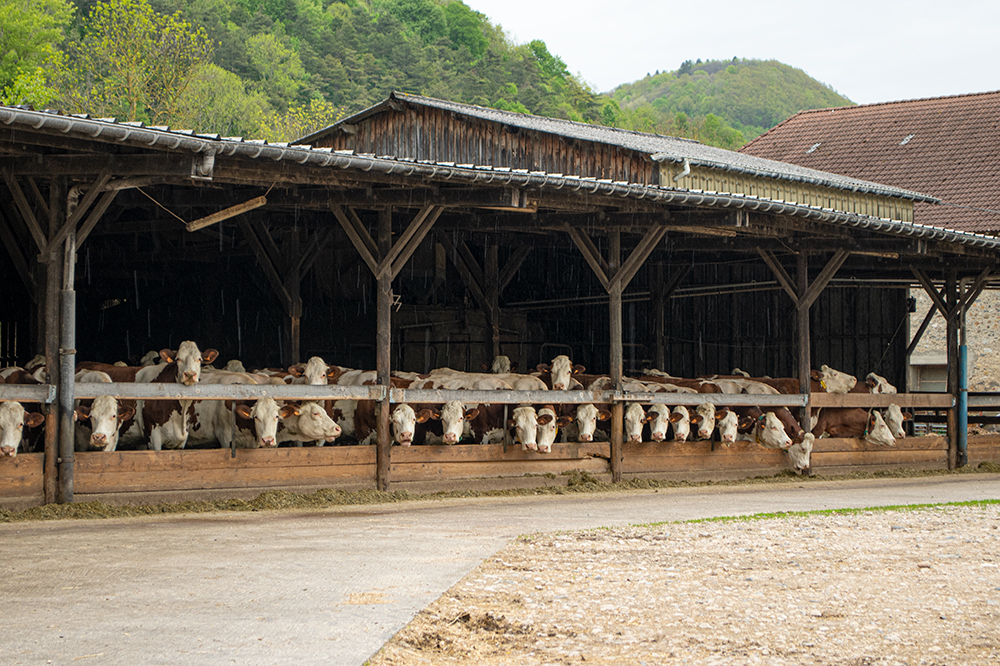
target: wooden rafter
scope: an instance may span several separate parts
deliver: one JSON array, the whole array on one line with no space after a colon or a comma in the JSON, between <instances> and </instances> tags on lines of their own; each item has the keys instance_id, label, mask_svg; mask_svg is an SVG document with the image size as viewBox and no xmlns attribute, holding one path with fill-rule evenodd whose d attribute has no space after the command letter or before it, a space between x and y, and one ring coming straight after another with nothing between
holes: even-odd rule
<instances>
[{"instance_id":1,"label":"wooden rafter","mask_svg":"<svg viewBox=\"0 0 1000 666\"><path fill-rule=\"evenodd\" d=\"M40 251L44 250L47 244L46 237L19 184L9 170L6 169L2 170L4 179L14 199L16 205L28 229L35 241Z\"/></svg>"}]
</instances>

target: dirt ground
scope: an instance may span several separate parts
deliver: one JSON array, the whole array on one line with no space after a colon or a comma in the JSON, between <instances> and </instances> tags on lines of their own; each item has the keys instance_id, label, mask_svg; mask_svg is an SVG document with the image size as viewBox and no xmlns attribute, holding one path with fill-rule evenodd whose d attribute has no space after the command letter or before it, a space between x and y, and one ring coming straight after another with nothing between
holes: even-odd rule
<instances>
[{"instance_id":1,"label":"dirt ground","mask_svg":"<svg viewBox=\"0 0 1000 666\"><path fill-rule=\"evenodd\" d=\"M526 666L552 664L831 664L855 666L1000 664L1000 505L995 504L675 524L523 537L489 559L420 614L367 663L373 666L466 664Z\"/></svg>"}]
</instances>

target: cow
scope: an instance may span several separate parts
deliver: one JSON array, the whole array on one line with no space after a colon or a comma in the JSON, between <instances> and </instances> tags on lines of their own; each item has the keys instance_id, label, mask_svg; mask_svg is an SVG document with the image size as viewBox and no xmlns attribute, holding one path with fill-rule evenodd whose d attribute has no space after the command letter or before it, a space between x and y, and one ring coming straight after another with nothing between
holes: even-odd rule
<instances>
[{"instance_id":1,"label":"cow","mask_svg":"<svg viewBox=\"0 0 1000 666\"><path fill-rule=\"evenodd\" d=\"M570 390L573 388L571 382L572 375L585 372L585 367L578 364L574 365L570 360L568 356L560 355L551 360L551 364L541 363L535 367L540 376L550 389L555 390Z\"/></svg>"},{"instance_id":2,"label":"cow","mask_svg":"<svg viewBox=\"0 0 1000 666\"><path fill-rule=\"evenodd\" d=\"M716 429L719 434L719 440L728 447L735 441L738 433L739 418L736 412L725 407L716 411Z\"/></svg>"},{"instance_id":3,"label":"cow","mask_svg":"<svg viewBox=\"0 0 1000 666\"><path fill-rule=\"evenodd\" d=\"M355 437L359 444L366 445L374 443L377 433L378 415L377 417L378 402L369 400L336 402L339 407L334 407L334 416L337 421L345 424L344 433ZM421 426L434 418L436 411L423 406L418 413L411 405L405 404L393 405L390 414L390 430L393 441L402 446L409 446L415 443L423 443ZM436 412L439 419L440 413Z\"/></svg>"},{"instance_id":4,"label":"cow","mask_svg":"<svg viewBox=\"0 0 1000 666\"><path fill-rule=\"evenodd\" d=\"M503 374L512 372L513 367L509 357L505 355L499 355L494 358L490 370L490 372L494 374Z\"/></svg>"},{"instance_id":5,"label":"cow","mask_svg":"<svg viewBox=\"0 0 1000 666\"><path fill-rule=\"evenodd\" d=\"M283 419L294 417L299 408L293 404L279 405L273 398L265 397L259 399L251 406L247 404L237 404L235 410L236 417L233 444L236 448L272 448L277 446L277 432Z\"/></svg>"},{"instance_id":6,"label":"cow","mask_svg":"<svg viewBox=\"0 0 1000 666\"><path fill-rule=\"evenodd\" d=\"M336 366L329 366L321 357L313 356L308 360L306 364L296 364L289 367L288 371L294 378L291 383L295 384L318 385L326 385L330 383L331 378L335 378L342 374L347 369Z\"/></svg>"},{"instance_id":7,"label":"cow","mask_svg":"<svg viewBox=\"0 0 1000 666\"><path fill-rule=\"evenodd\" d=\"M536 442L538 451L545 453L551 452L551 447L555 440L558 433L558 428L567 426L573 419L567 416L558 416L555 411L553 405L546 405L537 410L537 427Z\"/></svg>"},{"instance_id":8,"label":"cow","mask_svg":"<svg viewBox=\"0 0 1000 666\"><path fill-rule=\"evenodd\" d=\"M644 409L640 403L632 403L625 409L624 418L624 428L623 439L627 442L641 442L643 427L647 420Z\"/></svg>"},{"instance_id":9,"label":"cow","mask_svg":"<svg viewBox=\"0 0 1000 666\"><path fill-rule=\"evenodd\" d=\"M250 404L245 401L217 400L198 400L193 402L193 414L189 429L187 446L202 446L216 443L223 448L228 448L232 445L236 430L236 406ZM257 376L249 373L205 368L202 372L199 384L232 385L241 384L250 385L258 385Z\"/></svg>"},{"instance_id":10,"label":"cow","mask_svg":"<svg viewBox=\"0 0 1000 666\"><path fill-rule=\"evenodd\" d=\"M862 438L870 443L882 446L892 446L896 443L893 435L879 411L875 409L867 410L860 408L822 409L811 433L817 438L826 435L837 437Z\"/></svg>"},{"instance_id":11,"label":"cow","mask_svg":"<svg viewBox=\"0 0 1000 666\"><path fill-rule=\"evenodd\" d=\"M597 421L607 421L611 415L610 411L605 408L600 408L594 404L587 403L576 406L572 413L576 416L574 422L568 425L565 432L568 439L572 434L571 430L575 427L576 431L576 441L583 442L591 442L595 440Z\"/></svg>"},{"instance_id":12,"label":"cow","mask_svg":"<svg viewBox=\"0 0 1000 666\"><path fill-rule=\"evenodd\" d=\"M760 415L756 418L753 430L753 437L756 442L767 448L780 449L787 453L795 471L807 475L811 474L810 458L815 438L812 433L805 433L801 442L794 442L785 431L782 423L773 412L761 412L757 409Z\"/></svg>"},{"instance_id":13,"label":"cow","mask_svg":"<svg viewBox=\"0 0 1000 666\"><path fill-rule=\"evenodd\" d=\"M812 369L810 375L814 383L811 391L816 392L825 391L829 393L847 393L852 391L857 385L857 380L854 376L835 370L824 364L819 371Z\"/></svg>"},{"instance_id":14,"label":"cow","mask_svg":"<svg viewBox=\"0 0 1000 666\"><path fill-rule=\"evenodd\" d=\"M276 438L278 443L287 442L305 442L316 441L318 446L335 441L342 433L342 429L327 413L324 407L315 402L306 402L301 404L289 403L294 406L292 413L284 417L279 424Z\"/></svg>"},{"instance_id":15,"label":"cow","mask_svg":"<svg viewBox=\"0 0 1000 666\"><path fill-rule=\"evenodd\" d=\"M190 421L193 417L193 400L143 400L137 404L137 423L151 450L184 448L188 439ZM189 386L197 384L200 378L202 364L210 364L218 355L218 351L211 349L201 352L193 341L183 341L176 351L165 349L159 351L163 364L139 368L134 375L136 383L177 383Z\"/></svg>"},{"instance_id":16,"label":"cow","mask_svg":"<svg viewBox=\"0 0 1000 666\"><path fill-rule=\"evenodd\" d=\"M120 429L126 424L131 424L136 411L134 401L128 401L132 404L120 404L114 396L99 396L91 400L78 400L74 410L77 423L74 435L74 445L76 451L98 450L108 452L115 451L118 445ZM94 370L81 370L76 373L75 382L79 384L92 383L112 383L112 378L107 373Z\"/></svg>"},{"instance_id":17,"label":"cow","mask_svg":"<svg viewBox=\"0 0 1000 666\"><path fill-rule=\"evenodd\" d=\"M906 434L903 424L912 419L912 413L903 413L898 404L892 404L883 411L883 418L893 437L897 439L904 438Z\"/></svg>"},{"instance_id":18,"label":"cow","mask_svg":"<svg viewBox=\"0 0 1000 666\"><path fill-rule=\"evenodd\" d=\"M514 409L506 427L511 431L512 440L521 443L522 450L538 450L537 442L538 416L535 408L529 405L523 405Z\"/></svg>"},{"instance_id":19,"label":"cow","mask_svg":"<svg viewBox=\"0 0 1000 666\"><path fill-rule=\"evenodd\" d=\"M889 383L885 378L880 376L873 372L870 372L866 377L866 384L869 390L873 394L896 394L897 390L896 387Z\"/></svg>"},{"instance_id":20,"label":"cow","mask_svg":"<svg viewBox=\"0 0 1000 666\"><path fill-rule=\"evenodd\" d=\"M37 427L43 423L46 418L39 412L27 412L22 404L12 401L0 402L0 457L16 457L24 436L24 429Z\"/></svg>"},{"instance_id":21,"label":"cow","mask_svg":"<svg viewBox=\"0 0 1000 666\"><path fill-rule=\"evenodd\" d=\"M714 404L710 403L701 403L696 408L696 413L690 417L690 422L692 426L697 426L696 439L705 440L711 439L713 434L716 423L715 415L716 411Z\"/></svg>"}]
</instances>

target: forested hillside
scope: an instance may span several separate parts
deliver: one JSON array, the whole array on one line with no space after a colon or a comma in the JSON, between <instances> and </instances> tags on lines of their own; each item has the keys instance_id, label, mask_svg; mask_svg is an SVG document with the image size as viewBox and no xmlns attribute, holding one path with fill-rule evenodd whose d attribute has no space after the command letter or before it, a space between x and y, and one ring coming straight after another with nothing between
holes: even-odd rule
<instances>
[{"instance_id":1,"label":"forested hillside","mask_svg":"<svg viewBox=\"0 0 1000 666\"><path fill-rule=\"evenodd\" d=\"M775 62L685 63L678 72L657 74L619 88L611 96L595 93L539 40L517 45L499 27L457 0L19 0L0 0L0 101L195 130L278 141L295 139L380 101L395 90L520 112L694 138L733 149L799 109L844 104L849 102L795 69Z\"/></svg>"},{"instance_id":2,"label":"forested hillside","mask_svg":"<svg viewBox=\"0 0 1000 666\"><path fill-rule=\"evenodd\" d=\"M635 129L645 128L661 133L691 136L692 132L700 132L705 142L729 148L737 147L761 134L800 110L850 105L851 101L797 69L776 61L749 60L734 58L730 61L686 61L674 72L657 72L633 83L620 85L611 94L627 113Z\"/></svg>"}]
</instances>

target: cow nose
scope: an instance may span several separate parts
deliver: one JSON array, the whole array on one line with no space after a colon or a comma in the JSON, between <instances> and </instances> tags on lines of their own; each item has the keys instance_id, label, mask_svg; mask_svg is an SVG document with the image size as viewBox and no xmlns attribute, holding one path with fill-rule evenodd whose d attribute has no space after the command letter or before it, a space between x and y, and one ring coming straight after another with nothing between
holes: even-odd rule
<instances>
[{"instance_id":1,"label":"cow nose","mask_svg":"<svg viewBox=\"0 0 1000 666\"><path fill-rule=\"evenodd\" d=\"M444 441L449 444L453 444L457 442L457 436L453 433L446 433L444 436Z\"/></svg>"},{"instance_id":2,"label":"cow nose","mask_svg":"<svg viewBox=\"0 0 1000 666\"><path fill-rule=\"evenodd\" d=\"M193 383L197 381L196 373L192 371L185 371L183 374L183 381L185 384L189 384Z\"/></svg>"},{"instance_id":3,"label":"cow nose","mask_svg":"<svg viewBox=\"0 0 1000 666\"><path fill-rule=\"evenodd\" d=\"M103 444L106 442L107 438L105 434L95 433L91 435L91 439L92 443L97 444Z\"/></svg>"},{"instance_id":4,"label":"cow nose","mask_svg":"<svg viewBox=\"0 0 1000 666\"><path fill-rule=\"evenodd\" d=\"M639 435L630 435L629 440L629 441L634 442L640 442L641 440L641 436Z\"/></svg>"},{"instance_id":5,"label":"cow nose","mask_svg":"<svg viewBox=\"0 0 1000 666\"><path fill-rule=\"evenodd\" d=\"M267 447L274 446L275 442L275 437L263 437L261 441L262 446Z\"/></svg>"},{"instance_id":6,"label":"cow nose","mask_svg":"<svg viewBox=\"0 0 1000 666\"><path fill-rule=\"evenodd\" d=\"M0 449L0 453L4 454L3 455L12 457L14 454L14 448L4 447Z\"/></svg>"},{"instance_id":7,"label":"cow nose","mask_svg":"<svg viewBox=\"0 0 1000 666\"><path fill-rule=\"evenodd\" d=\"M565 390L565 385L562 383L557 383L553 385L553 389L556 390Z\"/></svg>"},{"instance_id":8,"label":"cow nose","mask_svg":"<svg viewBox=\"0 0 1000 666\"><path fill-rule=\"evenodd\" d=\"M652 433L651 437L653 441L659 442L663 441L665 437L664 433Z\"/></svg>"},{"instance_id":9,"label":"cow nose","mask_svg":"<svg viewBox=\"0 0 1000 666\"><path fill-rule=\"evenodd\" d=\"M589 442L593 441L593 436L589 434L581 434L580 437L580 441L585 442Z\"/></svg>"}]
</instances>

